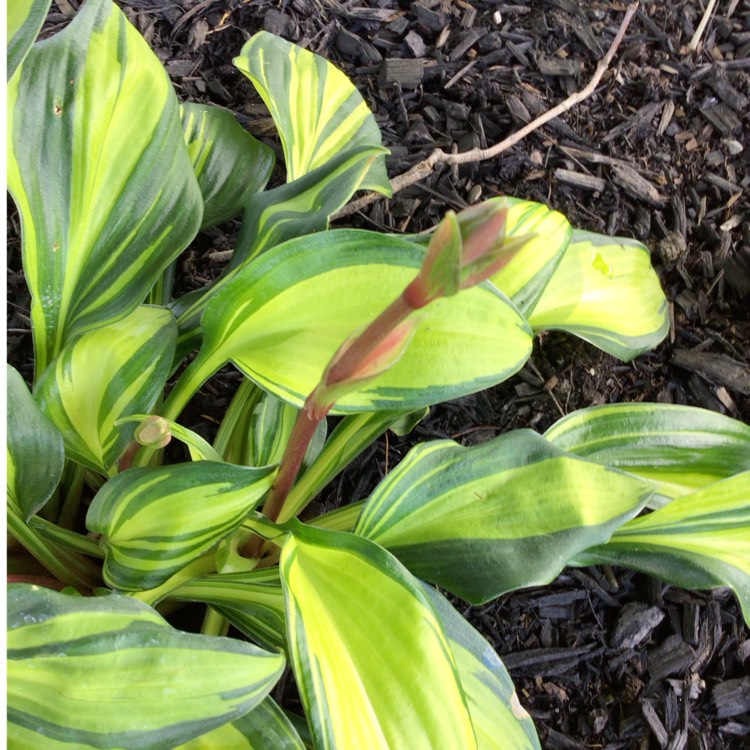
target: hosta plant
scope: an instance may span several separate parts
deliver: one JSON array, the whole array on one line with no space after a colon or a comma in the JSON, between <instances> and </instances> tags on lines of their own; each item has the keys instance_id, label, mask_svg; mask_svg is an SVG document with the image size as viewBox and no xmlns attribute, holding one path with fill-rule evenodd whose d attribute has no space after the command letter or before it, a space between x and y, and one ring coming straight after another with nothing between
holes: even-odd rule
<instances>
[{"instance_id":1,"label":"hosta plant","mask_svg":"<svg viewBox=\"0 0 750 750\"><path fill-rule=\"evenodd\" d=\"M408 433L431 405L494 386L524 366L536 332L561 328L626 361L659 342L667 330L666 304L644 245L573 229L560 213L530 202L501 196L447 217L428 235L404 237L351 229L328 229L329 219L361 188L390 193L380 132L356 87L328 61L264 32L252 36L234 61L267 103L283 146L286 181L268 190L274 155L218 107L179 101L158 59L111 0L88 0L66 30L35 44L48 2L14 3L9 23L8 181L21 218L24 273L30 290L35 366L32 384L8 368L8 707L10 743L15 748L539 748L536 732L498 655L454 607L455 600L483 603L511 590L549 582L567 565L619 563L692 588L732 587L747 618L750 613L750 428L719 414L666 404L607 405L569 414L543 435L523 429L468 448L447 439L419 444L369 493L317 518L309 505L350 462L388 430ZM232 260L208 288L174 299L175 260L201 229L242 214L242 225ZM211 443L184 426L180 416L200 387L229 362L244 376ZM293 677L302 705L276 701Z\"/></svg>"}]
</instances>

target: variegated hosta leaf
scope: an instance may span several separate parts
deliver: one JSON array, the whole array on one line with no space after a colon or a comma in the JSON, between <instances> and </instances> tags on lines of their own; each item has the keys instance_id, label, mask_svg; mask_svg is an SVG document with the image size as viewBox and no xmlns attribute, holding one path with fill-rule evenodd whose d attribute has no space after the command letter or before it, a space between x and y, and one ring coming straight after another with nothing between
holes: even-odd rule
<instances>
[{"instance_id":1,"label":"variegated hosta leaf","mask_svg":"<svg viewBox=\"0 0 750 750\"><path fill-rule=\"evenodd\" d=\"M587 550L577 557L575 565L614 564L635 569L682 587L701 589L728 586L733 589L740 603L746 623L750 624L750 470L705 486L690 494L679 497L666 506L644 516L634 519L621 527L606 544Z\"/></svg>"},{"instance_id":2,"label":"variegated hosta leaf","mask_svg":"<svg viewBox=\"0 0 750 750\"><path fill-rule=\"evenodd\" d=\"M248 377L278 397L299 407L318 383L332 356L346 339L381 313L413 279L425 250L405 240L357 230L339 230L292 240L262 256L244 270L212 300L203 317L204 339L201 352L175 388L164 410L172 417L176 402L230 360ZM422 316L408 348L392 369L338 400L333 413L381 410L409 410L472 393L502 381L523 366L530 352L531 339L528 327L514 306L490 284L469 289L451 299L440 299L418 314Z\"/></svg>"},{"instance_id":3,"label":"variegated hosta leaf","mask_svg":"<svg viewBox=\"0 0 750 750\"><path fill-rule=\"evenodd\" d=\"M355 532L385 546L418 577L436 583L472 603L483 603L510 590L550 582L573 556L596 543L607 541L615 529L642 510L653 490L641 479L567 455L530 430L519 430L467 449L451 441L436 441L419 445L379 484L362 511Z\"/></svg>"},{"instance_id":4,"label":"variegated hosta leaf","mask_svg":"<svg viewBox=\"0 0 750 750\"><path fill-rule=\"evenodd\" d=\"M31 314L38 376L70 338L121 318L141 303L160 274L196 234L201 222L202 199L182 135L177 99L161 63L112 0L89 0L66 29L32 48L8 88L8 184L21 216L24 270L32 296Z\"/></svg>"},{"instance_id":5,"label":"variegated hosta leaf","mask_svg":"<svg viewBox=\"0 0 750 750\"><path fill-rule=\"evenodd\" d=\"M62 433L68 457L98 471L109 472L133 436L134 424L116 425L123 417L150 411L161 394L171 368L178 328L171 313L163 308L141 306L119 321L87 333L68 344L45 372L37 386L35 396L41 408Z\"/></svg>"},{"instance_id":6,"label":"variegated hosta leaf","mask_svg":"<svg viewBox=\"0 0 750 750\"><path fill-rule=\"evenodd\" d=\"M281 573L286 600L289 649L295 675L313 732L316 747L379 750L432 750L436 748L476 749L476 741L448 640L420 584L387 552L372 542L349 534L315 529L290 521L291 534L282 548Z\"/></svg>"},{"instance_id":7,"label":"variegated hosta leaf","mask_svg":"<svg viewBox=\"0 0 750 750\"><path fill-rule=\"evenodd\" d=\"M249 512L258 504L272 483L275 472L274 467L251 468L202 461L163 467L130 469L108 481L96 495L85 518L88 529L103 536L102 542L106 555L104 578L112 587L125 590L142 590L156 587L190 562L202 556L240 525Z\"/></svg>"},{"instance_id":8,"label":"variegated hosta leaf","mask_svg":"<svg viewBox=\"0 0 750 750\"><path fill-rule=\"evenodd\" d=\"M267 698L251 711L238 719L177 747L173 750L305 750L305 745L287 716L271 698Z\"/></svg>"},{"instance_id":9,"label":"variegated hosta leaf","mask_svg":"<svg viewBox=\"0 0 750 750\"><path fill-rule=\"evenodd\" d=\"M569 332L589 342L606 352L626 361L654 347L664 339L669 327L667 302L656 274L651 266L648 248L635 240L575 230L572 239L557 268L528 318L534 330L556 329Z\"/></svg>"},{"instance_id":10,"label":"variegated hosta leaf","mask_svg":"<svg viewBox=\"0 0 750 750\"><path fill-rule=\"evenodd\" d=\"M241 213L249 197L264 188L271 174L275 160L274 151L257 140L240 125L231 111L216 106L196 103L182 103L181 108L182 124L187 147L204 201L202 228L213 226Z\"/></svg>"},{"instance_id":11,"label":"variegated hosta leaf","mask_svg":"<svg viewBox=\"0 0 750 750\"><path fill-rule=\"evenodd\" d=\"M57 429L42 412L34 401L21 375L11 366L7 364L7 458L6 471L8 499L16 505L26 520L43 507L54 491L62 475L64 464L64 449L62 437Z\"/></svg>"},{"instance_id":12,"label":"variegated hosta leaf","mask_svg":"<svg viewBox=\"0 0 750 750\"><path fill-rule=\"evenodd\" d=\"M71 596L34 586L16 584L8 587L8 689L9 747L141 748L145 750L161 750L187 741L246 714L260 704L281 675L285 661L282 653L270 653L238 640L177 632L150 607L133 599L114 594L102 597Z\"/></svg>"},{"instance_id":13,"label":"variegated hosta leaf","mask_svg":"<svg viewBox=\"0 0 750 750\"><path fill-rule=\"evenodd\" d=\"M560 448L585 458L641 476L655 484L658 493L653 500L659 505L711 483L743 471L750 471L750 427L741 422L712 411L687 406L653 403L633 403L597 406L577 411L556 422L545 434L545 438Z\"/></svg>"},{"instance_id":14,"label":"variegated hosta leaf","mask_svg":"<svg viewBox=\"0 0 750 750\"><path fill-rule=\"evenodd\" d=\"M510 206L506 222L506 235L510 238L534 235L513 258L510 262L491 278L492 282L513 301L521 312L526 314L535 306L558 265L570 241L573 230L565 216L540 203L513 198L504 197L490 200L505 202Z\"/></svg>"},{"instance_id":15,"label":"variegated hosta leaf","mask_svg":"<svg viewBox=\"0 0 750 750\"><path fill-rule=\"evenodd\" d=\"M287 171L287 181L291 182L321 166L347 148L366 148L382 145L380 130L364 99L344 73L322 57L267 32L258 32L246 43L234 63L251 81L269 108L282 141ZM392 194L385 168L385 160L381 155L371 166L359 185L360 189L376 190L388 196Z\"/></svg>"},{"instance_id":16,"label":"variegated hosta leaf","mask_svg":"<svg viewBox=\"0 0 750 750\"><path fill-rule=\"evenodd\" d=\"M312 172L293 182L274 189L257 193L248 200L243 218L242 228L230 261L219 280L209 287L186 295L175 303L173 307L181 330L179 344L180 352L187 353L200 342L200 318L206 306L229 281L256 256L287 240L327 229L330 216L346 204L356 189L372 160L384 150L375 147L368 149L348 149Z\"/></svg>"},{"instance_id":17,"label":"variegated hosta leaf","mask_svg":"<svg viewBox=\"0 0 750 750\"><path fill-rule=\"evenodd\" d=\"M169 595L171 599L202 602L209 604L252 640L269 649L277 649L285 646L286 637L284 599L278 568L274 567L246 572L204 576L185 583Z\"/></svg>"},{"instance_id":18,"label":"variegated hosta leaf","mask_svg":"<svg viewBox=\"0 0 750 750\"><path fill-rule=\"evenodd\" d=\"M520 704L514 685L502 662L488 641L477 632L454 608L447 599L430 586L422 585L443 626L457 664L462 687L467 699L470 715L476 735L478 750L541 750L534 724L530 716Z\"/></svg>"},{"instance_id":19,"label":"variegated hosta leaf","mask_svg":"<svg viewBox=\"0 0 750 750\"><path fill-rule=\"evenodd\" d=\"M7 54L7 81L11 78L23 61L42 27L52 0L15 0L7 4L7 39L8 43Z\"/></svg>"}]
</instances>

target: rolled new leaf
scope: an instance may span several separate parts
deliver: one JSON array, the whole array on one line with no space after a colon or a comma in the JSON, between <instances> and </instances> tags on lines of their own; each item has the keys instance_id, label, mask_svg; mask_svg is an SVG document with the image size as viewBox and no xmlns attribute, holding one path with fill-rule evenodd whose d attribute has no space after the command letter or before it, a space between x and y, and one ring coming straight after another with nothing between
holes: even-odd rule
<instances>
[{"instance_id":1,"label":"rolled new leaf","mask_svg":"<svg viewBox=\"0 0 750 750\"><path fill-rule=\"evenodd\" d=\"M175 630L150 607L131 598L115 595L88 598L68 595L33 586L16 584L8 586L8 735L10 747L136 748L159 750L177 745L240 718L260 704L283 672L285 657L234 639L188 634Z\"/></svg>"},{"instance_id":2,"label":"rolled new leaf","mask_svg":"<svg viewBox=\"0 0 750 750\"><path fill-rule=\"evenodd\" d=\"M271 174L275 160L274 151L257 140L240 125L231 111L212 105L188 102L181 104L181 115L185 141L204 201L203 215L201 228L211 227L235 216L242 212L249 197L264 188Z\"/></svg>"},{"instance_id":3,"label":"rolled new leaf","mask_svg":"<svg viewBox=\"0 0 750 750\"><path fill-rule=\"evenodd\" d=\"M11 78L23 61L34 42L42 27L52 0L18 0L15 2L9 3L7 7L7 38L8 42L7 57L7 81Z\"/></svg>"},{"instance_id":4,"label":"rolled new leaf","mask_svg":"<svg viewBox=\"0 0 750 750\"><path fill-rule=\"evenodd\" d=\"M646 481L566 454L532 431L520 429L468 449L450 441L436 441L417 446L378 486L364 506L354 531L389 549L414 575L437 584L472 603L483 603L511 590L550 582L574 556L591 545L591 539L607 540L618 527L638 513L654 492Z\"/></svg>"},{"instance_id":5,"label":"rolled new leaf","mask_svg":"<svg viewBox=\"0 0 750 750\"><path fill-rule=\"evenodd\" d=\"M41 509L52 495L62 475L64 464L64 448L62 436L59 431L42 412L34 401L21 375L11 366L7 364L7 463L6 468L8 492L8 499L16 505L26 520Z\"/></svg>"},{"instance_id":6,"label":"rolled new leaf","mask_svg":"<svg viewBox=\"0 0 750 750\"><path fill-rule=\"evenodd\" d=\"M164 308L141 306L120 321L87 333L68 344L45 372L37 385L35 397L42 410L62 433L68 457L97 471L109 472L133 436L135 424L118 424L125 417L150 411L160 396L171 369L178 328L172 314Z\"/></svg>"},{"instance_id":7,"label":"rolled new leaf","mask_svg":"<svg viewBox=\"0 0 750 750\"><path fill-rule=\"evenodd\" d=\"M635 240L576 230L558 266L527 318L535 331L550 329L568 331L621 360L627 361L659 344L667 334L669 327L667 302L656 274L651 265L648 248Z\"/></svg>"},{"instance_id":8,"label":"rolled new leaf","mask_svg":"<svg viewBox=\"0 0 750 750\"><path fill-rule=\"evenodd\" d=\"M621 527L606 544L589 549L577 556L575 565L615 564L641 571L682 587L700 589L729 586L737 595L746 623L750 623L750 470L705 486L690 494L679 497L666 506L644 516L634 519Z\"/></svg>"},{"instance_id":9,"label":"rolled new leaf","mask_svg":"<svg viewBox=\"0 0 750 750\"><path fill-rule=\"evenodd\" d=\"M356 88L346 75L322 57L267 32L258 32L245 44L239 56L234 59L234 65L250 79L270 111L282 141L287 171L287 181L291 182L321 166L348 148L365 149L382 145L381 134L374 117ZM386 172L384 156L380 156L371 165L359 184L360 189L376 190L390 197L392 193Z\"/></svg>"},{"instance_id":10,"label":"rolled new leaf","mask_svg":"<svg viewBox=\"0 0 750 750\"><path fill-rule=\"evenodd\" d=\"M445 597L429 585L422 586L442 624L455 658L463 690L466 696L473 726L476 734L478 750L542 750L532 718L521 705L511 678L500 659L488 641L461 616Z\"/></svg>"},{"instance_id":11,"label":"rolled new leaf","mask_svg":"<svg viewBox=\"0 0 750 750\"><path fill-rule=\"evenodd\" d=\"M574 412L555 423L545 434L545 438L562 449L588 459L638 475L655 484L658 494L654 499L660 506L672 499L743 471L750 471L750 427L739 421L712 411L681 405L650 403L633 403L596 406Z\"/></svg>"},{"instance_id":12,"label":"rolled new leaf","mask_svg":"<svg viewBox=\"0 0 750 750\"><path fill-rule=\"evenodd\" d=\"M507 197L491 199L488 203L501 200L509 206L505 231L508 239L529 236L528 241L500 271L491 277L491 281L514 302L520 311L526 314L534 308L563 256L573 233L572 228L565 216L541 203Z\"/></svg>"},{"instance_id":13,"label":"rolled new leaf","mask_svg":"<svg viewBox=\"0 0 750 750\"><path fill-rule=\"evenodd\" d=\"M380 314L404 289L415 275L425 251L407 240L356 230L337 230L289 241L258 258L213 298L203 317L204 339L201 351L164 406L170 417L181 408L181 401L227 361L231 361L259 386L298 407L319 382L332 356L345 340ZM410 410L475 392L504 380L520 368L530 354L531 338L526 322L511 303L490 284L482 284L449 299L438 300L425 309L408 348L399 361L384 374L341 397L331 413L383 410Z\"/></svg>"},{"instance_id":14,"label":"rolled new leaf","mask_svg":"<svg viewBox=\"0 0 750 750\"><path fill-rule=\"evenodd\" d=\"M89 0L66 29L33 47L8 86L8 185L21 215L24 271L32 296L31 316L38 376L69 339L122 318L143 301L156 280L194 236L201 224L202 199L182 134L178 102L166 72L152 50L111 0Z\"/></svg>"},{"instance_id":15,"label":"rolled new leaf","mask_svg":"<svg viewBox=\"0 0 750 750\"><path fill-rule=\"evenodd\" d=\"M315 747L378 750L432 750L436 748L476 749L475 736L450 647L437 617L420 585L393 556L374 543L350 534L315 529L290 521L291 534L283 546L280 566L286 601L288 637L291 661L313 733Z\"/></svg>"},{"instance_id":16,"label":"rolled new leaf","mask_svg":"<svg viewBox=\"0 0 750 750\"><path fill-rule=\"evenodd\" d=\"M96 495L85 518L88 529L101 535L105 553L104 578L112 587L125 590L143 590L156 587L188 564L212 549L241 523L270 487L275 473L274 467L250 468L208 461L154 468L130 469L108 481Z\"/></svg>"}]
</instances>

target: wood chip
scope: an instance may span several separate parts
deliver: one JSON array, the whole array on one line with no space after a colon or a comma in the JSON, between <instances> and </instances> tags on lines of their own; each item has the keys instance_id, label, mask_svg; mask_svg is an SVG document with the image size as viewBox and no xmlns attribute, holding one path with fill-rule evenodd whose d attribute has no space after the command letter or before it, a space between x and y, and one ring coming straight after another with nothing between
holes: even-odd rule
<instances>
[{"instance_id":1,"label":"wood chip","mask_svg":"<svg viewBox=\"0 0 750 750\"><path fill-rule=\"evenodd\" d=\"M664 618L665 614L659 607L651 606L641 602L632 602L623 606L611 637L611 646L616 649L632 649L649 638L651 634Z\"/></svg>"},{"instance_id":2,"label":"wood chip","mask_svg":"<svg viewBox=\"0 0 750 750\"><path fill-rule=\"evenodd\" d=\"M554 177L564 183L587 189L602 192L606 189L607 184L606 180L584 173L566 169L560 168L554 170Z\"/></svg>"},{"instance_id":3,"label":"wood chip","mask_svg":"<svg viewBox=\"0 0 750 750\"><path fill-rule=\"evenodd\" d=\"M688 370L699 373L715 383L744 395L750 395L750 365L735 360L723 354L682 349L674 350L672 358L673 363Z\"/></svg>"},{"instance_id":4,"label":"wood chip","mask_svg":"<svg viewBox=\"0 0 750 750\"><path fill-rule=\"evenodd\" d=\"M389 58L384 61L381 72L381 83L386 86L398 83L404 89L414 89L418 87L422 80L424 71L423 64L419 59L409 59Z\"/></svg>"},{"instance_id":5,"label":"wood chip","mask_svg":"<svg viewBox=\"0 0 750 750\"><path fill-rule=\"evenodd\" d=\"M750 676L737 679L727 680L715 685L712 692L713 701L716 706L717 717L722 718L739 715L750 711Z\"/></svg>"},{"instance_id":6,"label":"wood chip","mask_svg":"<svg viewBox=\"0 0 750 750\"><path fill-rule=\"evenodd\" d=\"M671 675L682 674L689 668L695 657L694 650L678 635L671 635L659 647L648 650L648 670L652 679L659 680Z\"/></svg>"},{"instance_id":7,"label":"wood chip","mask_svg":"<svg viewBox=\"0 0 750 750\"><path fill-rule=\"evenodd\" d=\"M666 748L669 742L669 736L665 728L652 704L648 701L644 701L642 705L642 712L644 717L661 748Z\"/></svg>"},{"instance_id":8,"label":"wood chip","mask_svg":"<svg viewBox=\"0 0 750 750\"><path fill-rule=\"evenodd\" d=\"M664 205L667 201L665 197L661 195L657 188L631 167L624 164L614 164L612 167L613 181L620 186L628 193L635 198L646 201L659 206Z\"/></svg>"}]
</instances>

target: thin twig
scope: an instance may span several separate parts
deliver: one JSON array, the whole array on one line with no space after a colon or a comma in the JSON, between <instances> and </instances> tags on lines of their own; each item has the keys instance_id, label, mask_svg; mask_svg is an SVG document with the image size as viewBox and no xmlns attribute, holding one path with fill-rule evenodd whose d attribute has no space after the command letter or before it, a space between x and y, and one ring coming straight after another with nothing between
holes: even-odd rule
<instances>
[{"instance_id":1,"label":"thin twig","mask_svg":"<svg viewBox=\"0 0 750 750\"><path fill-rule=\"evenodd\" d=\"M696 51L700 42L702 36L709 21L717 1L718 0L709 0L707 7L701 20L688 46L689 51Z\"/></svg>"},{"instance_id":2,"label":"thin twig","mask_svg":"<svg viewBox=\"0 0 750 750\"><path fill-rule=\"evenodd\" d=\"M583 101L593 94L603 75L611 63L623 39L630 22L640 3L634 2L629 5L621 24L607 52L598 64L593 76L587 85L500 142L486 149L477 148L457 153L447 153L439 149L434 150L428 157L392 180L393 194L423 179L432 172L437 164L457 165L482 161L493 158L507 150L531 133ZM349 204L331 218L336 219L350 215L384 196L377 193L370 193Z\"/></svg>"}]
</instances>

